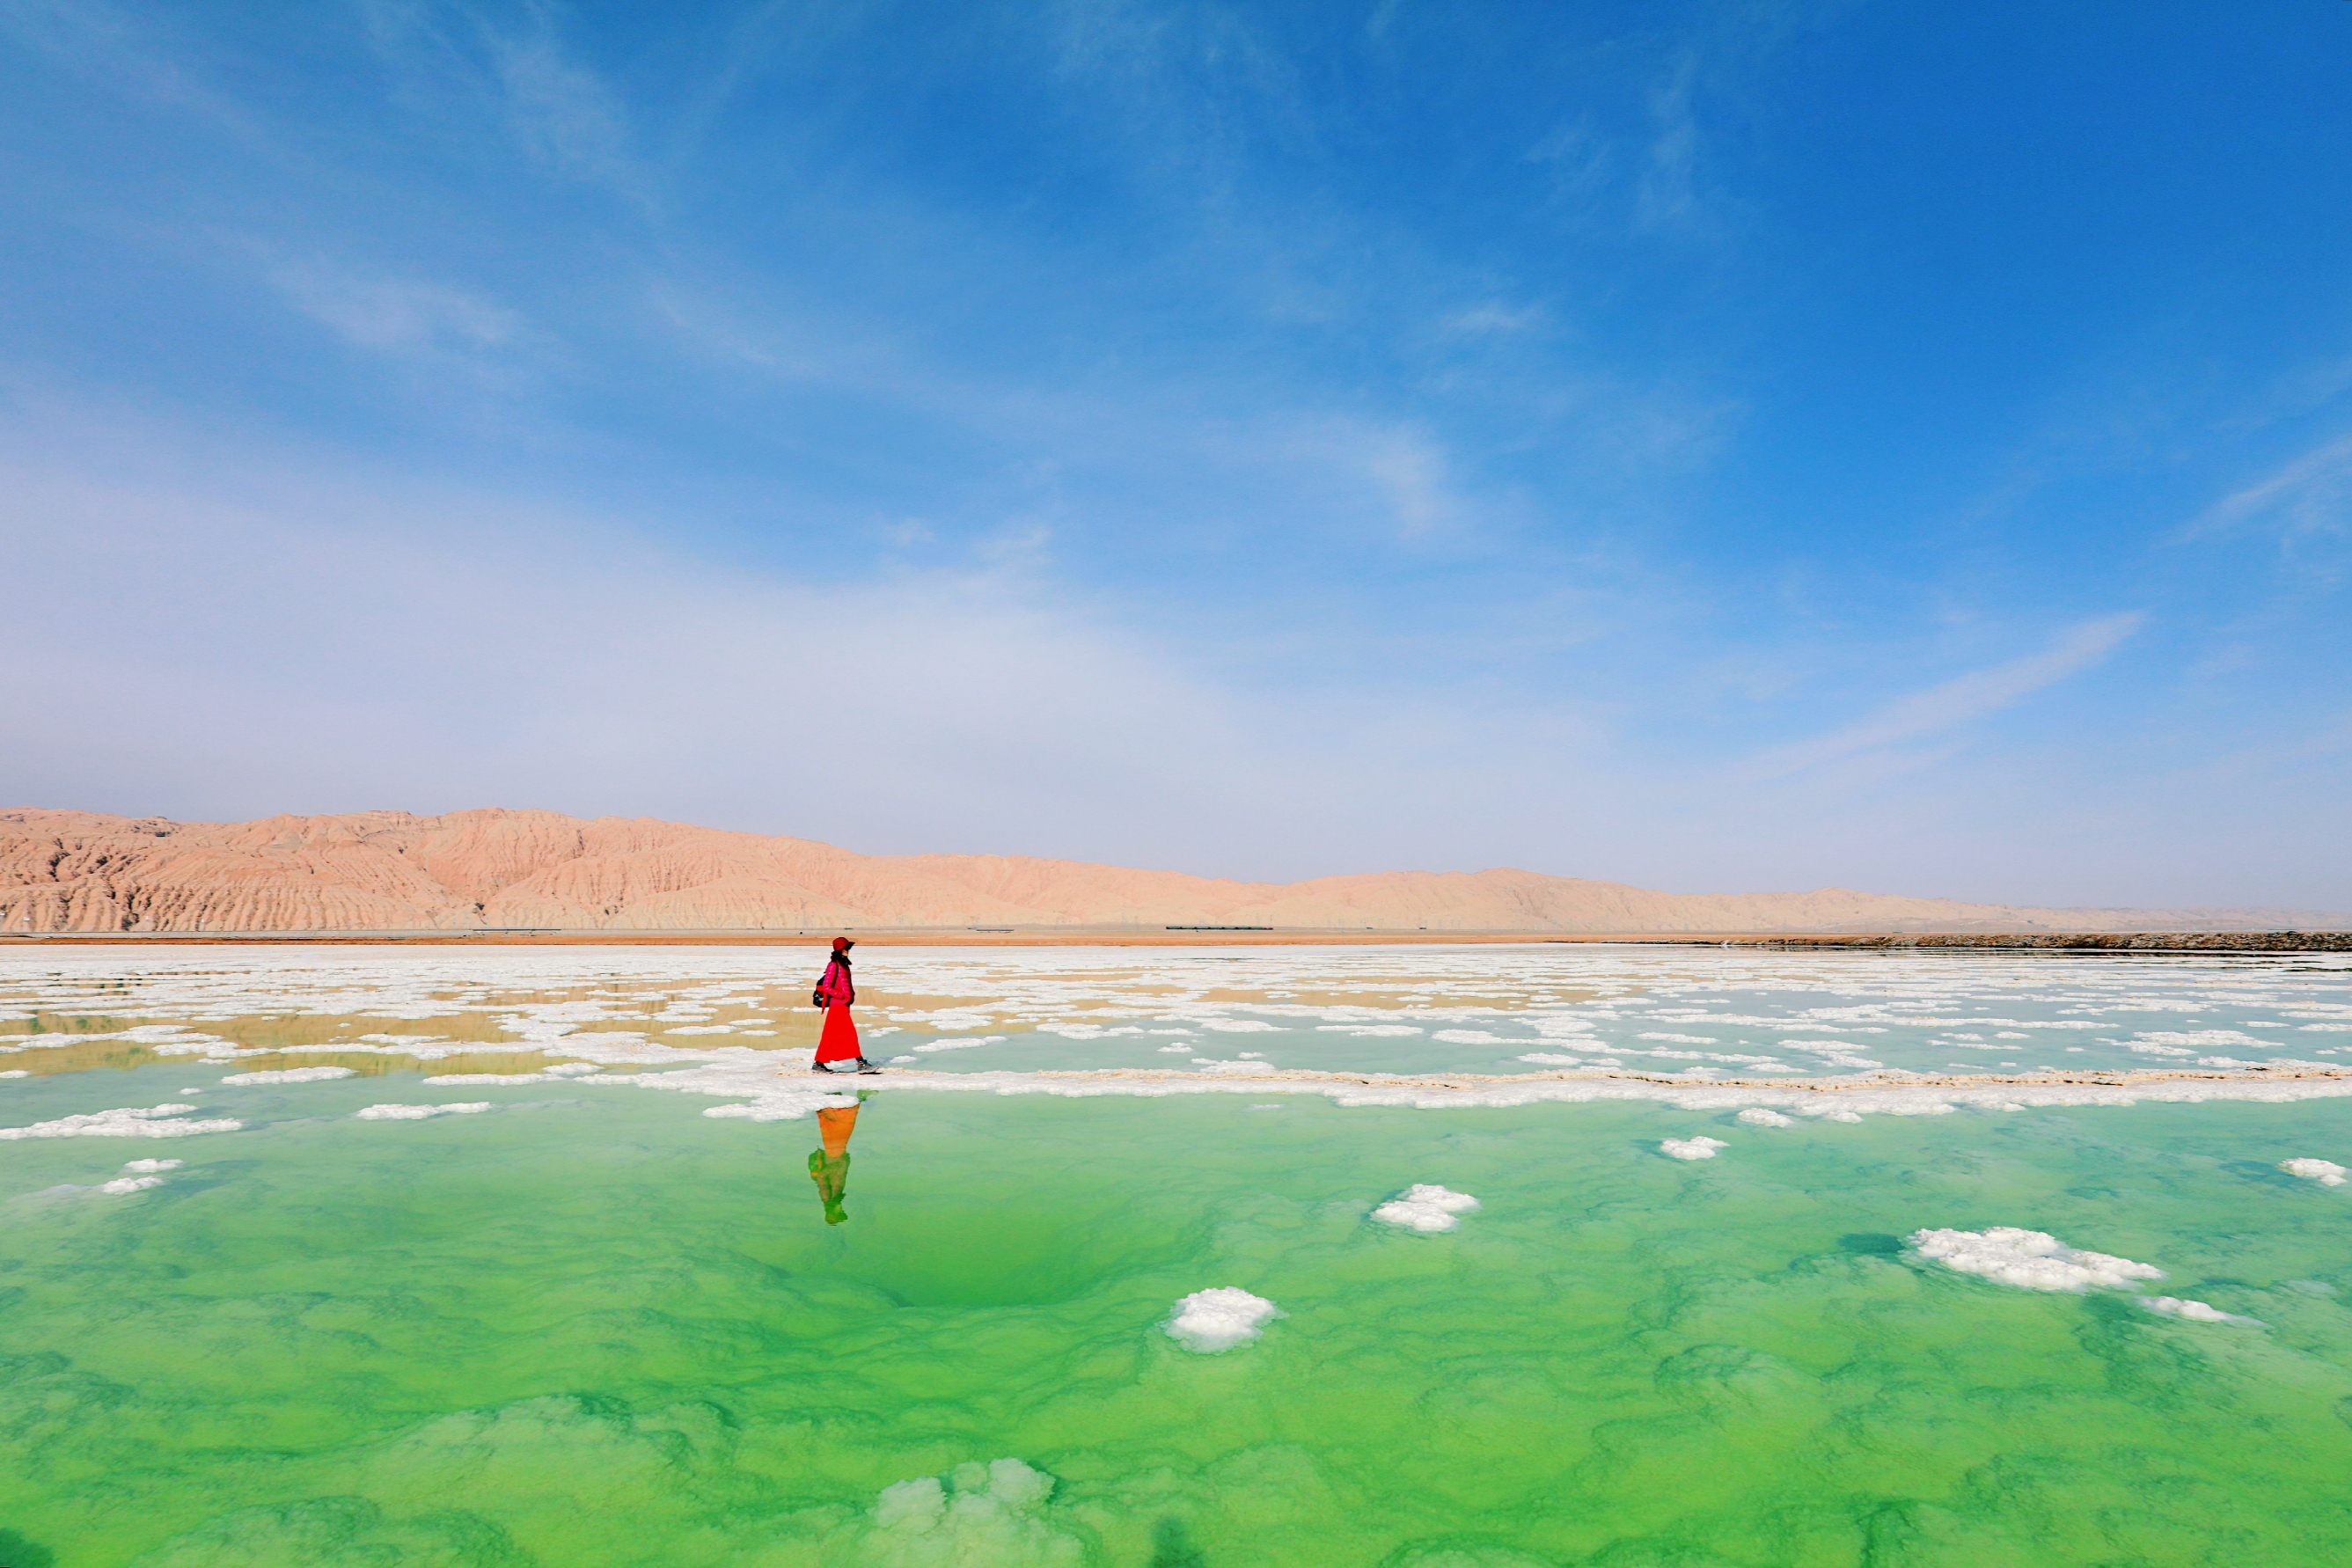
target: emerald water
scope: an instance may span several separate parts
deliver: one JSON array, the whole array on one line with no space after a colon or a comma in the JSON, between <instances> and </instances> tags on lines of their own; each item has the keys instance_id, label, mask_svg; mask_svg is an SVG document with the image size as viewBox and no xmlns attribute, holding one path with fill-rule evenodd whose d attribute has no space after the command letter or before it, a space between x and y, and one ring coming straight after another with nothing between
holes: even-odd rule
<instances>
[{"instance_id":1,"label":"emerald water","mask_svg":"<svg viewBox=\"0 0 2352 1568\"><path fill-rule=\"evenodd\" d=\"M2352 1185L2281 1169L2289 1159L2352 1164L2352 1108L2336 1081L2204 1083L2178 1103L2056 1086L1998 1102L1864 1085L1831 1094L1849 1115L1750 1114L1782 1101L1706 1082L1563 1104L1413 1092L1401 1104L1234 1077L1204 1056L1194 1092L1076 1092L1045 1070L888 1076L864 1101L805 1074L806 977L774 954L6 955L0 1135L0 1560L8 1568L572 1565L1358 1564L1411 1568L2314 1564L2352 1561ZM1171 993L1135 961L872 956L862 1009L917 1044L993 1033L1095 1050L1087 1031L1265 1019L1300 1032L1354 1007L1421 1036L1325 1036L1296 1050L1530 1031L1567 1008L1889 1017L1935 994L1917 1028L1998 1036L1983 1020L2122 1019L2056 1037L2228 1033L2254 1041L2345 1018L2347 973L2307 964L1745 966L1738 954L1649 958L1460 951L1428 956L1286 953L1273 996ZM2002 1226L2163 1272L2078 1289L2030 1289L2014 1258L1969 1274L1906 1238ZM1225 1287L1277 1311L1212 1354L1167 1331L1180 1300ZM1475 1197L1421 1231L1372 1215L1418 1183Z\"/></svg>"}]
</instances>

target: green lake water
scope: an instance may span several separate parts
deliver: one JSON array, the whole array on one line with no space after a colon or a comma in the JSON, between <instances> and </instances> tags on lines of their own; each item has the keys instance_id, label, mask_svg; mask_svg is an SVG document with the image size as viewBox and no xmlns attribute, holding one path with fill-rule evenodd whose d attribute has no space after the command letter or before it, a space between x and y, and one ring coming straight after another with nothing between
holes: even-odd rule
<instances>
[{"instance_id":1,"label":"green lake water","mask_svg":"<svg viewBox=\"0 0 2352 1568\"><path fill-rule=\"evenodd\" d=\"M816 1122L708 1119L692 1097L562 1084L434 1089L404 1074L207 1093L197 1114L243 1117L245 1131L171 1138L80 1137L0 1142L0 1563L8 1568L671 1568L1360 1565L1391 1568L2019 1568L2352 1563L2352 1193L2280 1173L2293 1156L2352 1159L2352 1103L2340 1100L1990 1111L1755 1128L1720 1112L1640 1103L1413 1110L1236 1096L1081 1100L888 1090L859 1112L839 1224L827 1224L809 1169ZM1903 1247L1917 1228L2021 1226L2167 1270L2154 1285L2260 1324L2182 1321L2116 1291L2037 1292L1957 1273ZM7 1123L170 1101L190 1068L167 1063L8 1083ZM1225 1285L1280 1310L1256 1341L1200 1355L1161 1331L1178 1298ZM1372 1222L1370 1208L1417 1182L1478 1197L1456 1231L1423 1236ZM371 1103L490 1100L492 1111L415 1121L353 1121ZM184 1161L144 1191L92 1191L140 1157ZM1702 1162L1664 1158L1658 1142L1704 1133L1728 1145Z\"/></svg>"}]
</instances>

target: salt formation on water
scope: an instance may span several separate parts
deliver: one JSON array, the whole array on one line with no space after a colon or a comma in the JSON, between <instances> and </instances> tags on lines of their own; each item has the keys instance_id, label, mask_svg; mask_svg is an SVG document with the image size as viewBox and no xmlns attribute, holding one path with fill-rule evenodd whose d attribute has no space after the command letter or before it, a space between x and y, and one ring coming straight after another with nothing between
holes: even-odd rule
<instances>
[{"instance_id":1,"label":"salt formation on water","mask_svg":"<svg viewBox=\"0 0 2352 1568\"><path fill-rule=\"evenodd\" d=\"M873 1525L858 1561L877 1568L961 1568L966 1564L1002 1564L1008 1568L1079 1568L1087 1557L1081 1539L1050 1521L1045 1510L1055 1482L1019 1458L1006 1458L983 1465L973 1461L957 1467L944 1477L924 1477L883 1488L873 1510Z\"/></svg>"},{"instance_id":2,"label":"salt formation on water","mask_svg":"<svg viewBox=\"0 0 2352 1568\"><path fill-rule=\"evenodd\" d=\"M1718 1150L1730 1146L1726 1142L1710 1137L1701 1136L1688 1139L1666 1139L1658 1145L1662 1152L1672 1158L1682 1161L1696 1161L1715 1158Z\"/></svg>"},{"instance_id":3,"label":"salt formation on water","mask_svg":"<svg viewBox=\"0 0 2352 1568\"><path fill-rule=\"evenodd\" d=\"M1263 1336L1264 1323L1281 1314L1274 1303L1238 1288L1223 1287L1199 1290L1179 1300L1165 1327L1166 1333L1197 1353L1218 1353Z\"/></svg>"},{"instance_id":4,"label":"salt formation on water","mask_svg":"<svg viewBox=\"0 0 2352 1568\"><path fill-rule=\"evenodd\" d=\"M1458 1227L1461 1214L1477 1211L1480 1200L1469 1194L1454 1192L1441 1185L1416 1183L1398 1197L1382 1204L1371 1211L1373 1220L1424 1233L1450 1231Z\"/></svg>"},{"instance_id":5,"label":"salt formation on water","mask_svg":"<svg viewBox=\"0 0 2352 1568\"><path fill-rule=\"evenodd\" d=\"M219 1080L224 1086L253 1086L289 1084L332 1080L355 1076L355 1069L347 1067L320 1066L316 1067L252 1072L228 1075Z\"/></svg>"},{"instance_id":6,"label":"salt formation on water","mask_svg":"<svg viewBox=\"0 0 2352 1568\"><path fill-rule=\"evenodd\" d=\"M1742 1123L1754 1126L1782 1128L1796 1125L1794 1119L1765 1107L1754 1107L1739 1111L1737 1120Z\"/></svg>"},{"instance_id":7,"label":"salt formation on water","mask_svg":"<svg viewBox=\"0 0 2352 1568\"><path fill-rule=\"evenodd\" d=\"M439 1104L416 1104L385 1103L372 1105L352 1112L352 1118L360 1120L420 1120L447 1114L478 1114L493 1109L493 1102L482 1101Z\"/></svg>"},{"instance_id":8,"label":"salt formation on water","mask_svg":"<svg viewBox=\"0 0 2352 1568\"><path fill-rule=\"evenodd\" d=\"M2346 1184L2347 1168L2333 1162L2314 1158L2292 1158L2280 1163L2280 1169L2289 1173L2331 1186Z\"/></svg>"},{"instance_id":9,"label":"salt formation on water","mask_svg":"<svg viewBox=\"0 0 2352 1568\"><path fill-rule=\"evenodd\" d=\"M2240 1326L2262 1326L2260 1320L2222 1311L2205 1302L2166 1296L2140 1299L2142 1305L2153 1311L2194 1321L2231 1324Z\"/></svg>"},{"instance_id":10,"label":"salt formation on water","mask_svg":"<svg viewBox=\"0 0 2352 1568\"><path fill-rule=\"evenodd\" d=\"M2137 1280L2164 1279L2164 1270L2126 1258L2070 1247L2047 1233L2008 1226L1993 1226L1979 1233L1954 1229L1923 1229L1911 1234L1907 1242L1923 1255L1954 1269L2019 1288L2050 1291L2079 1291L2095 1288L2130 1289Z\"/></svg>"},{"instance_id":11,"label":"salt formation on water","mask_svg":"<svg viewBox=\"0 0 2352 1568\"><path fill-rule=\"evenodd\" d=\"M0 1128L0 1140L40 1139L87 1136L173 1137L241 1130L245 1123L235 1120L168 1121L195 1109L184 1103L169 1103L151 1108L125 1108L73 1115L20 1127Z\"/></svg>"}]
</instances>

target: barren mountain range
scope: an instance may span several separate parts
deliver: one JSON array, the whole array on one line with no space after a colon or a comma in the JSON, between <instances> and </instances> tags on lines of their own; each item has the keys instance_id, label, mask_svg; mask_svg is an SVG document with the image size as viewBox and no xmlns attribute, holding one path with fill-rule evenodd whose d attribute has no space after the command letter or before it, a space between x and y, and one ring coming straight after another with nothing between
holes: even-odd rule
<instances>
[{"instance_id":1,"label":"barren mountain range","mask_svg":"<svg viewBox=\"0 0 2352 1568\"><path fill-rule=\"evenodd\" d=\"M1811 892L1683 895L1511 869L1463 873L1384 872L1273 885L1013 856L865 856L817 842L662 822L491 808L425 817L392 811L212 824L31 808L0 810L0 932L407 931L526 927L605 931L1221 925L1341 929L1640 932L2174 931L2341 928L2346 918L2300 910L2050 910L1819 889Z\"/></svg>"}]
</instances>

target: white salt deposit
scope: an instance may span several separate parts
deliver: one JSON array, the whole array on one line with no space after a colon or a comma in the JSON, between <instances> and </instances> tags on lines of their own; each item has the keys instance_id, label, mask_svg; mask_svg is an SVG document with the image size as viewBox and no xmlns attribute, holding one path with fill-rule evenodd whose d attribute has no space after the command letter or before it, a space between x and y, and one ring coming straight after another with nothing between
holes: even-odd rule
<instances>
[{"instance_id":1,"label":"white salt deposit","mask_svg":"<svg viewBox=\"0 0 2352 1568\"><path fill-rule=\"evenodd\" d=\"M2163 1279L2163 1270L2127 1258L2070 1247L2047 1233L2008 1226L1993 1226L1979 1233L1954 1229L1923 1229L1911 1234L1907 1242L1923 1255L1960 1271L2019 1288L2050 1291L2079 1291L2095 1288L2129 1289L2136 1280Z\"/></svg>"},{"instance_id":2,"label":"white salt deposit","mask_svg":"<svg viewBox=\"0 0 2352 1568\"><path fill-rule=\"evenodd\" d=\"M133 1160L126 1163L122 1169L130 1172L141 1173L153 1173L165 1172L182 1167L185 1162L178 1159L150 1159Z\"/></svg>"},{"instance_id":3,"label":"white salt deposit","mask_svg":"<svg viewBox=\"0 0 2352 1568\"><path fill-rule=\"evenodd\" d=\"M24 1079L31 1076L29 1069L11 1069L0 1072L0 1079Z\"/></svg>"},{"instance_id":4,"label":"white salt deposit","mask_svg":"<svg viewBox=\"0 0 2352 1568\"><path fill-rule=\"evenodd\" d=\"M475 1114L488 1111L493 1108L492 1102L459 1102L435 1105L392 1103L375 1104L352 1112L352 1119L411 1121L449 1114Z\"/></svg>"},{"instance_id":5,"label":"white salt deposit","mask_svg":"<svg viewBox=\"0 0 2352 1568\"><path fill-rule=\"evenodd\" d=\"M1714 1158L1718 1151L1728 1146L1727 1142L1709 1137L1700 1136L1688 1139L1666 1139L1658 1145L1662 1152L1672 1158L1682 1161L1696 1161Z\"/></svg>"},{"instance_id":6,"label":"white salt deposit","mask_svg":"<svg viewBox=\"0 0 2352 1568\"><path fill-rule=\"evenodd\" d=\"M2242 1326L2262 1326L2258 1319L2224 1312L2204 1302L2168 1296L2150 1298L2139 1298L2141 1304L2150 1310L2195 1321L2230 1324Z\"/></svg>"},{"instance_id":7,"label":"white salt deposit","mask_svg":"<svg viewBox=\"0 0 2352 1568\"><path fill-rule=\"evenodd\" d=\"M1163 1331L1192 1352L1216 1354L1263 1336L1265 1323L1281 1313L1273 1302L1235 1287L1223 1287L1199 1290L1177 1300Z\"/></svg>"},{"instance_id":8,"label":"white salt deposit","mask_svg":"<svg viewBox=\"0 0 2352 1568\"><path fill-rule=\"evenodd\" d=\"M219 1080L223 1085L235 1086L278 1085L332 1080L355 1076L355 1069L337 1065L259 1071L229 1075Z\"/></svg>"},{"instance_id":9,"label":"white salt deposit","mask_svg":"<svg viewBox=\"0 0 2352 1568\"><path fill-rule=\"evenodd\" d=\"M0 1128L0 1140L44 1139L85 1136L173 1137L238 1131L245 1125L241 1121L224 1119L187 1121L165 1120L191 1111L195 1108L175 1102L150 1108L125 1108L70 1116L16 1128Z\"/></svg>"},{"instance_id":10,"label":"white salt deposit","mask_svg":"<svg viewBox=\"0 0 2352 1568\"><path fill-rule=\"evenodd\" d=\"M2331 1186L2345 1184L2347 1173L2345 1166L2326 1160L2315 1158L2292 1158L2280 1163L2279 1168L2289 1173Z\"/></svg>"},{"instance_id":11,"label":"white salt deposit","mask_svg":"<svg viewBox=\"0 0 2352 1568\"><path fill-rule=\"evenodd\" d=\"M997 1035L985 1037L940 1039L910 1047L918 1055L972 1048L1003 1042L1008 1037ZM1173 1047L1179 1049L1189 1049L1189 1047Z\"/></svg>"},{"instance_id":12,"label":"white salt deposit","mask_svg":"<svg viewBox=\"0 0 2352 1568\"><path fill-rule=\"evenodd\" d=\"M1010 1457L984 1465L974 1462L959 1466L943 1477L925 1477L884 1488L877 1497L869 1529L856 1558L871 1568L951 1568L982 1563L1010 1568L1082 1568L1089 1554L1080 1537L1052 1521L1046 1508L1055 1484L1052 1477Z\"/></svg>"},{"instance_id":13,"label":"white salt deposit","mask_svg":"<svg viewBox=\"0 0 2352 1568\"><path fill-rule=\"evenodd\" d=\"M1789 1127L1796 1124L1794 1119L1765 1107L1752 1107L1738 1113L1737 1120L1745 1124L1767 1127Z\"/></svg>"},{"instance_id":14,"label":"white salt deposit","mask_svg":"<svg viewBox=\"0 0 2352 1568\"><path fill-rule=\"evenodd\" d=\"M117 1178L100 1184L97 1190L103 1194L122 1194L152 1188L163 1184L163 1177L149 1175L147 1176Z\"/></svg>"},{"instance_id":15,"label":"white salt deposit","mask_svg":"<svg viewBox=\"0 0 2352 1568\"><path fill-rule=\"evenodd\" d=\"M1397 1197L1377 1206L1370 1216L1375 1220L1424 1233L1448 1232L1458 1227L1460 1215L1479 1210L1481 1202L1474 1196L1450 1190L1441 1185L1416 1183Z\"/></svg>"}]
</instances>

